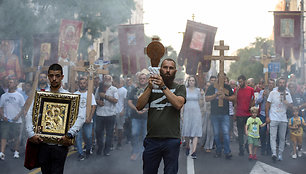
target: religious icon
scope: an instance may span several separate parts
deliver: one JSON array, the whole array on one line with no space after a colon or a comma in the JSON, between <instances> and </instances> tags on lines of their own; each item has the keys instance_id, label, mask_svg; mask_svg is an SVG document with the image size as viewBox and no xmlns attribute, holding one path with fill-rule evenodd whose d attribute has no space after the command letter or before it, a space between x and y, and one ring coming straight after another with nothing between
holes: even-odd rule
<instances>
[{"instance_id":1,"label":"religious icon","mask_svg":"<svg viewBox=\"0 0 306 174\"><path fill-rule=\"evenodd\" d=\"M40 53L40 57L44 59L45 61L50 59L51 45L51 43L42 43L41 46Z\"/></svg>"},{"instance_id":2,"label":"religious icon","mask_svg":"<svg viewBox=\"0 0 306 174\"><path fill-rule=\"evenodd\" d=\"M35 134L40 135L45 143L53 143L58 144L58 140L68 132L68 131L73 125L77 118L79 106L80 96L75 94L68 94L58 93L44 92L40 91L35 93L35 97L33 109L33 116L32 114L33 120L34 130Z\"/></svg>"},{"instance_id":3,"label":"religious icon","mask_svg":"<svg viewBox=\"0 0 306 174\"><path fill-rule=\"evenodd\" d=\"M0 65L1 63L0 70L0 79L2 79L5 77L10 76L14 76L18 79L20 79L23 77L21 67L22 62L21 55L21 49L20 44L21 46L21 41L19 40L0 40Z\"/></svg>"},{"instance_id":4,"label":"religious icon","mask_svg":"<svg viewBox=\"0 0 306 174\"><path fill-rule=\"evenodd\" d=\"M135 33L128 33L127 36L128 45L136 45L136 37Z\"/></svg>"},{"instance_id":5,"label":"religious icon","mask_svg":"<svg viewBox=\"0 0 306 174\"><path fill-rule=\"evenodd\" d=\"M288 18L284 18L280 20L280 36L283 37L294 37L294 19Z\"/></svg>"},{"instance_id":6,"label":"religious icon","mask_svg":"<svg viewBox=\"0 0 306 174\"><path fill-rule=\"evenodd\" d=\"M206 34L204 33L199 32L195 31L192 36L192 39L190 44L190 48L198 51L202 51L203 50L203 46L205 42Z\"/></svg>"}]
</instances>

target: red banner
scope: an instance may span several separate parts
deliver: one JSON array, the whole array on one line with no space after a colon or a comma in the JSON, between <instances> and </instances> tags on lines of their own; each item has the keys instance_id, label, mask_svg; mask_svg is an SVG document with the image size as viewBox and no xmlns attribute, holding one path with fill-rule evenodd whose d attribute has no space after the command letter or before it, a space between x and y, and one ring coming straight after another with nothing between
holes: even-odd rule
<instances>
[{"instance_id":1,"label":"red banner","mask_svg":"<svg viewBox=\"0 0 306 174\"><path fill-rule=\"evenodd\" d=\"M62 20L60 28L59 45L59 50L58 48L59 56L59 61L71 61L76 62L77 60L77 52L81 35L82 33L82 28L83 22L79 21L71 20Z\"/></svg>"},{"instance_id":2,"label":"red banner","mask_svg":"<svg viewBox=\"0 0 306 174\"><path fill-rule=\"evenodd\" d=\"M215 36L217 29L216 27L211 26L204 24L203 24L188 20L187 22L186 31L185 31L183 43L179 54L178 61L179 65L183 66L186 59L187 61L186 70L187 74L191 75L195 75L197 72L197 70L199 62L203 63L202 64L202 72L206 72L209 71L210 67L210 61L206 60L204 60L204 56L207 55L212 55L213 48Z\"/></svg>"},{"instance_id":3,"label":"red banner","mask_svg":"<svg viewBox=\"0 0 306 174\"><path fill-rule=\"evenodd\" d=\"M295 59L298 59L300 54L301 34L301 12L299 11L275 11L274 14L274 37L276 54L283 57L287 60L291 57L291 50L293 50L293 54Z\"/></svg>"},{"instance_id":4,"label":"red banner","mask_svg":"<svg viewBox=\"0 0 306 174\"><path fill-rule=\"evenodd\" d=\"M146 60L144 54L144 46L145 48L144 39L144 25L142 24L136 24L132 25L120 25L118 28L118 32L120 45L120 49L122 66L122 71L124 75L133 74L135 74L145 68L147 68Z\"/></svg>"}]
</instances>

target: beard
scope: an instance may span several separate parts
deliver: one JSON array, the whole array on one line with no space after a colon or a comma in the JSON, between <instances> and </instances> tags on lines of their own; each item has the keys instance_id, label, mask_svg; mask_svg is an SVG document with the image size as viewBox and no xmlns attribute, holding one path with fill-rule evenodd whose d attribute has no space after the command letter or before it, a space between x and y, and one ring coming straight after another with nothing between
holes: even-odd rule
<instances>
[{"instance_id":1,"label":"beard","mask_svg":"<svg viewBox=\"0 0 306 174\"><path fill-rule=\"evenodd\" d=\"M167 87L171 87L170 86L173 82L174 81L176 72L174 72L171 76L170 73L165 73L165 74L162 72L160 72L160 74L164 82Z\"/></svg>"},{"instance_id":2,"label":"beard","mask_svg":"<svg viewBox=\"0 0 306 174\"><path fill-rule=\"evenodd\" d=\"M280 86L278 87L279 91L285 91L286 87L285 89L285 86Z\"/></svg>"}]
</instances>

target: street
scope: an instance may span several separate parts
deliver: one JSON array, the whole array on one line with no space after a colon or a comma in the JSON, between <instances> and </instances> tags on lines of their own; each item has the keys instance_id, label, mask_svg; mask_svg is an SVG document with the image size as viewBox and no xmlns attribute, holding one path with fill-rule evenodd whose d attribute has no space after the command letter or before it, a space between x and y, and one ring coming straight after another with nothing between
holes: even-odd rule
<instances>
[{"instance_id":1,"label":"street","mask_svg":"<svg viewBox=\"0 0 306 174\"><path fill-rule=\"evenodd\" d=\"M306 169L305 165L306 159L306 155L305 150L302 158L292 159L290 154L291 150L291 146L287 146L283 155L284 160L273 163L273 162L270 156L263 156L258 153L258 161L248 161L248 155L242 156L238 156L238 142L231 142L231 147L233 156L231 160L226 160L223 155L221 158L214 158L214 150L210 153L206 153L203 149L199 148L197 153L198 159L193 160L190 156L186 157L184 147L181 148L179 160L179 174L222 174L226 173L245 174L256 174L258 173L263 174L268 173L270 174L275 173L280 174L284 173L300 174L304 174ZM71 150L68 155L65 166L64 174L134 174L142 174L142 161L140 156L135 162L130 160L131 144L125 144L121 150L113 150L110 156L97 156L95 153L87 159L83 161L78 161L77 155L76 151ZM24 157L24 152L21 152L21 159L13 159L13 153L7 148L6 161L0 161L0 173L11 174L41 174L40 169L34 169L30 171L23 167ZM164 172L162 162L158 172L161 174ZM305 135L304 137L304 143L305 141Z\"/></svg>"}]
</instances>

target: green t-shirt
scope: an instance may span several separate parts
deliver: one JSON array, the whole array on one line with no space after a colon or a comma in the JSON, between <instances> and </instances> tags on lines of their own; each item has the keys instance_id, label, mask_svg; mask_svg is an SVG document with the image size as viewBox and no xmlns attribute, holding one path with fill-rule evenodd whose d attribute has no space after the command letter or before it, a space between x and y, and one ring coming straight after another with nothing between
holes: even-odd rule
<instances>
[{"instance_id":1,"label":"green t-shirt","mask_svg":"<svg viewBox=\"0 0 306 174\"><path fill-rule=\"evenodd\" d=\"M260 137L259 132L260 125L263 124L261 120L259 119L261 118L256 117L255 119L251 117L249 117L246 124L248 127L248 136L255 138L259 138Z\"/></svg>"},{"instance_id":2,"label":"green t-shirt","mask_svg":"<svg viewBox=\"0 0 306 174\"><path fill-rule=\"evenodd\" d=\"M152 89L151 95L149 99L149 109L148 113L147 132L147 137L150 138L180 138L180 110L175 109L168 100L161 89ZM169 89L177 96L181 96L184 98L186 103L186 87L183 85L179 85L175 83L173 83Z\"/></svg>"}]
</instances>

